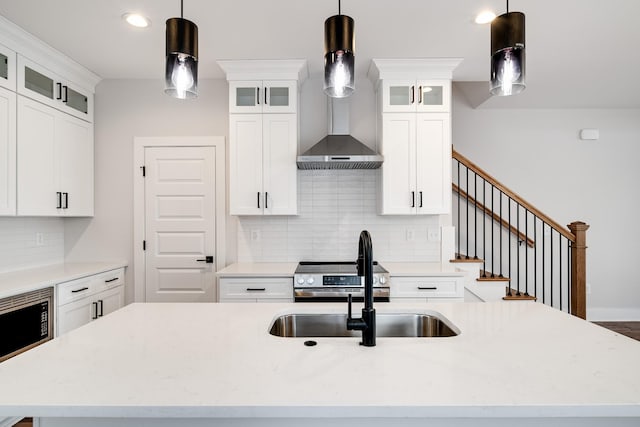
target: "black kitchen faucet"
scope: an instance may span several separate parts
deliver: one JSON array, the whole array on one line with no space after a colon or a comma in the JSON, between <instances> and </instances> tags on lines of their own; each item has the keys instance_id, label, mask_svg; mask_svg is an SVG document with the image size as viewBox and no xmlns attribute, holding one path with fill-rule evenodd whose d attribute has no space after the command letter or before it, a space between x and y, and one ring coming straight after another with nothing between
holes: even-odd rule
<instances>
[{"instance_id":1,"label":"black kitchen faucet","mask_svg":"<svg viewBox=\"0 0 640 427\"><path fill-rule=\"evenodd\" d=\"M361 318L352 318L352 297L350 293L348 296L348 307L347 330L362 330L362 340L360 344L364 346L376 346L376 314L373 305L373 256L371 236L367 230L363 230L360 234L357 264L357 272L358 276L364 277L364 305Z\"/></svg>"}]
</instances>

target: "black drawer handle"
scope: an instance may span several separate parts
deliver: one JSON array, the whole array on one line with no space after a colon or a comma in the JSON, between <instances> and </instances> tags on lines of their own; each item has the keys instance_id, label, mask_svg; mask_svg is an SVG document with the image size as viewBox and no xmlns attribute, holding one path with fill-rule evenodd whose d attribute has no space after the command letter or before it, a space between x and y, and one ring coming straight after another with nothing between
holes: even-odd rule
<instances>
[{"instance_id":1,"label":"black drawer handle","mask_svg":"<svg viewBox=\"0 0 640 427\"><path fill-rule=\"evenodd\" d=\"M106 280L105 279L105 283L108 283L118 280L118 277L114 278Z\"/></svg>"},{"instance_id":2,"label":"black drawer handle","mask_svg":"<svg viewBox=\"0 0 640 427\"><path fill-rule=\"evenodd\" d=\"M92 320L94 320L98 318L98 303L96 302L92 302L93 311L94 313L92 316Z\"/></svg>"},{"instance_id":3,"label":"black drawer handle","mask_svg":"<svg viewBox=\"0 0 640 427\"><path fill-rule=\"evenodd\" d=\"M266 288L246 288L246 291L252 292L253 291L266 291Z\"/></svg>"},{"instance_id":4,"label":"black drawer handle","mask_svg":"<svg viewBox=\"0 0 640 427\"><path fill-rule=\"evenodd\" d=\"M422 287L418 286L418 289L421 290L437 290L437 287Z\"/></svg>"},{"instance_id":5,"label":"black drawer handle","mask_svg":"<svg viewBox=\"0 0 640 427\"><path fill-rule=\"evenodd\" d=\"M70 291L73 293L76 293L84 291L89 289L88 287L85 287L78 289Z\"/></svg>"},{"instance_id":6,"label":"black drawer handle","mask_svg":"<svg viewBox=\"0 0 640 427\"><path fill-rule=\"evenodd\" d=\"M100 313L96 316L101 317L103 316L103 300L99 300L98 303L100 309Z\"/></svg>"}]
</instances>

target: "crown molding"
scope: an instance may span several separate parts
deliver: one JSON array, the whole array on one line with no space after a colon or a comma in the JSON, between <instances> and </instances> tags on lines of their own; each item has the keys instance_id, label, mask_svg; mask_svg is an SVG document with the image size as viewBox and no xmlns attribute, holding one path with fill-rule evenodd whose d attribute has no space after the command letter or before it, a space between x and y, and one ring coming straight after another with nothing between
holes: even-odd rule
<instances>
[{"instance_id":1,"label":"crown molding","mask_svg":"<svg viewBox=\"0 0 640 427\"><path fill-rule=\"evenodd\" d=\"M228 81L237 80L297 80L300 86L309 75L308 65L306 59L278 59L276 60L218 60L217 63L225 73Z\"/></svg>"},{"instance_id":2,"label":"crown molding","mask_svg":"<svg viewBox=\"0 0 640 427\"><path fill-rule=\"evenodd\" d=\"M368 78L373 82L374 86L381 80L394 79L441 79L452 80L453 76L453 70L462 62L462 58L403 58L398 59L372 59L367 74Z\"/></svg>"}]
</instances>

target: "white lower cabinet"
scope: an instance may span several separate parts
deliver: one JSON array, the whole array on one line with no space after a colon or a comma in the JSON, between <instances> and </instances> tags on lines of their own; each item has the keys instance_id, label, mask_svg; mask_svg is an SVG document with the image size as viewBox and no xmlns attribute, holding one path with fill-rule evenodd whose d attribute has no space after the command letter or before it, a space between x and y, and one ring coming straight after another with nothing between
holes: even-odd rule
<instances>
[{"instance_id":1,"label":"white lower cabinet","mask_svg":"<svg viewBox=\"0 0 640 427\"><path fill-rule=\"evenodd\" d=\"M4 88L0 87L0 215L16 215L16 94Z\"/></svg>"},{"instance_id":2,"label":"white lower cabinet","mask_svg":"<svg viewBox=\"0 0 640 427\"><path fill-rule=\"evenodd\" d=\"M57 327L55 335L58 336L115 311L124 306L124 268L110 271L63 283L57 285L56 296L57 301L56 308Z\"/></svg>"},{"instance_id":3,"label":"white lower cabinet","mask_svg":"<svg viewBox=\"0 0 640 427\"><path fill-rule=\"evenodd\" d=\"M425 276L417 276L415 277L391 277L390 297L392 302L424 302L428 301L451 302L460 302L464 300L464 276L447 277Z\"/></svg>"},{"instance_id":4,"label":"white lower cabinet","mask_svg":"<svg viewBox=\"0 0 640 427\"><path fill-rule=\"evenodd\" d=\"M293 302L293 277L271 278L254 278L256 277L240 278L235 277L233 278L219 278L219 302Z\"/></svg>"}]
</instances>

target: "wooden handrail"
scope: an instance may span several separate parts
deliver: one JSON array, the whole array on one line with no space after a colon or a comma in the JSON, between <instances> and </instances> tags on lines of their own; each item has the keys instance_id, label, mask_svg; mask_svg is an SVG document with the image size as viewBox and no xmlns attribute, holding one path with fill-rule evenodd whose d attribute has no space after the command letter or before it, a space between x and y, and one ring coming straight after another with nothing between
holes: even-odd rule
<instances>
[{"instance_id":1,"label":"wooden handrail","mask_svg":"<svg viewBox=\"0 0 640 427\"><path fill-rule=\"evenodd\" d=\"M557 231L572 242L575 243L576 239L575 235L564 227L536 208L530 203L502 184L485 171L472 162L454 149L452 149L452 157L470 169L479 176L516 202L532 213Z\"/></svg>"},{"instance_id":2,"label":"wooden handrail","mask_svg":"<svg viewBox=\"0 0 640 427\"><path fill-rule=\"evenodd\" d=\"M468 195L465 191L461 189L454 183L452 183L452 187L454 192L460 194L461 198L467 199L487 215L492 217L492 219L500 223L502 227L506 228L513 234L518 236L519 241L526 241L528 247L535 247L535 241L527 236L503 219L492 212L490 208L487 207L483 204L477 201L476 201L474 197Z\"/></svg>"}]
</instances>

